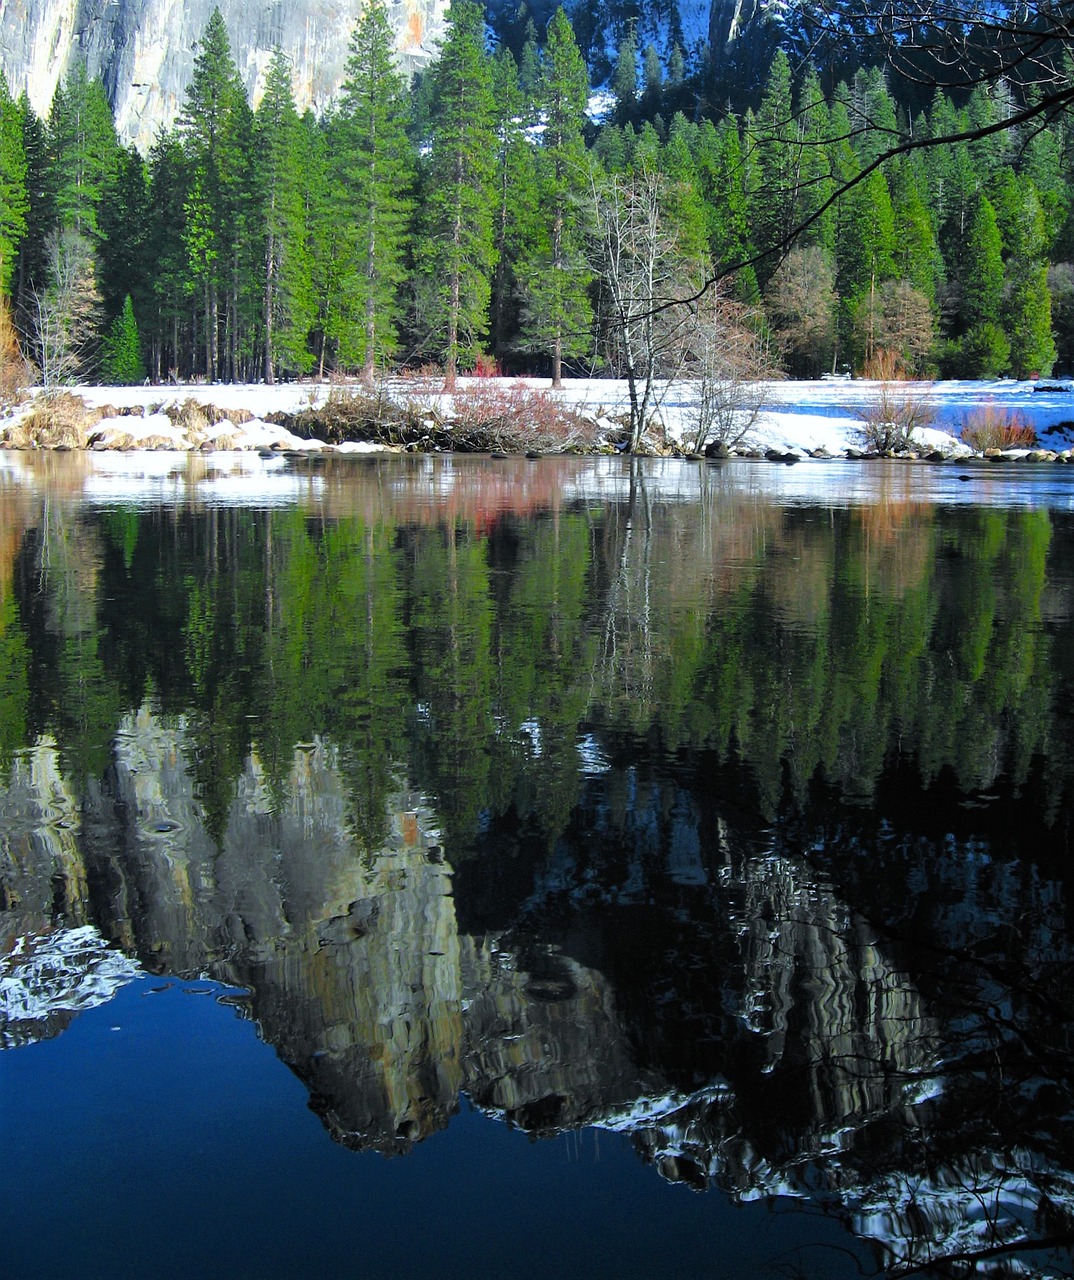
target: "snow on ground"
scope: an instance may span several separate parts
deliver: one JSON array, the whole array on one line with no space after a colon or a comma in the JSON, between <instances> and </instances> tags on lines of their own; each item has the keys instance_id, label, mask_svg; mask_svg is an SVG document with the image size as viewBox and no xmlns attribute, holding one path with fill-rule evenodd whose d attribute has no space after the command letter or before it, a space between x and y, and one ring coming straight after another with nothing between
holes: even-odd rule
<instances>
[{"instance_id":1,"label":"snow on ground","mask_svg":"<svg viewBox=\"0 0 1074 1280\"><path fill-rule=\"evenodd\" d=\"M90 406L142 410L143 417L120 416L104 418L96 429L107 438L131 437L130 445L152 438L159 448L172 438L181 447L181 434L164 413L190 400L224 410L245 410L255 418L239 427L224 423L212 427L224 448L320 450L320 442L303 440L265 421L274 412L294 413L319 406L341 386L325 382L296 382L273 385L209 384L124 387L80 387L75 390ZM861 445L861 414L880 386L864 380L823 380L774 382L761 389L763 411L745 443L762 450L772 448L804 454L821 448L836 456ZM969 414L990 404L998 412L1014 412L1035 429L1044 447L1062 451L1074 445L1074 389L1068 382L1040 383L1000 380L904 384L911 394L928 402L935 424L914 437L921 445L955 455L966 452L957 438ZM566 380L557 397L596 418L618 417L629 411L626 381L594 378ZM688 444L696 418L694 384L681 380L657 387L657 411L671 439ZM390 397L413 400L427 412L450 413L450 397L438 388L399 378L387 385ZM502 379L505 386L549 393L548 379ZM348 451L371 451L378 445L351 445ZM459 379L464 391L477 380Z\"/></svg>"}]
</instances>

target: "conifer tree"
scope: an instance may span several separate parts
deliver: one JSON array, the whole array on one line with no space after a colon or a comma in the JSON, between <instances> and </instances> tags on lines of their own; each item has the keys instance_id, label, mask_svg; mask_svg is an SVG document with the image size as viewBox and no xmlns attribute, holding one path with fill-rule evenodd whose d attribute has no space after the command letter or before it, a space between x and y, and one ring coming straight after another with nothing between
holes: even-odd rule
<instances>
[{"instance_id":1,"label":"conifer tree","mask_svg":"<svg viewBox=\"0 0 1074 1280\"><path fill-rule=\"evenodd\" d=\"M28 334L33 328L34 293L45 288L46 273L45 245L49 234L55 224L48 172L49 162L45 127L34 111L25 92L20 97L18 105L21 121L23 149L26 160L26 187L27 195L26 228L18 247L17 274L15 282L15 317L18 327Z\"/></svg>"},{"instance_id":2,"label":"conifer tree","mask_svg":"<svg viewBox=\"0 0 1074 1280\"><path fill-rule=\"evenodd\" d=\"M708 235L710 256L720 270L746 262L751 253L751 198L750 167L744 154L738 124L732 116L726 116L717 127L706 121L699 127L697 165L700 189L708 214ZM743 302L753 302L758 294L756 276L752 267L745 267L736 272L734 293Z\"/></svg>"},{"instance_id":3,"label":"conifer tree","mask_svg":"<svg viewBox=\"0 0 1074 1280\"><path fill-rule=\"evenodd\" d=\"M115 169L107 182L98 218L101 241L99 248L99 282L106 315L114 317L122 310L124 297L132 295L140 312L147 301L150 266L148 259L149 196L146 165L134 147L121 149ZM154 255L160 247L159 242L154 248Z\"/></svg>"},{"instance_id":4,"label":"conifer tree","mask_svg":"<svg viewBox=\"0 0 1074 1280\"><path fill-rule=\"evenodd\" d=\"M460 358L475 353L487 330L491 272L494 266L493 221L496 146L491 63L485 48L483 10L471 0L453 0L449 10L449 27L436 71L436 90L421 259L433 296L432 313L426 318L444 359L448 381L454 381Z\"/></svg>"},{"instance_id":5,"label":"conifer tree","mask_svg":"<svg viewBox=\"0 0 1074 1280\"><path fill-rule=\"evenodd\" d=\"M791 69L786 53L780 50L773 59L758 111L753 121L747 143L751 150L756 183L753 202L753 239L757 249L768 253L758 266L762 285L775 269L780 257L775 251L786 247L794 227L800 219L799 194L801 149L798 134L799 125L794 114Z\"/></svg>"},{"instance_id":6,"label":"conifer tree","mask_svg":"<svg viewBox=\"0 0 1074 1280\"><path fill-rule=\"evenodd\" d=\"M150 288L151 301L143 313L153 375L159 380L164 373L177 375L184 366L180 326L188 313L190 299L196 285L189 268L187 214L190 182L189 167L183 145L177 131L158 135L150 153L146 241L154 249Z\"/></svg>"},{"instance_id":7,"label":"conifer tree","mask_svg":"<svg viewBox=\"0 0 1074 1280\"><path fill-rule=\"evenodd\" d=\"M525 121L536 118L538 100L524 93L519 72L509 49L501 47L494 56L493 65L496 137L496 204L493 237L496 262L492 279L490 302L490 335L492 351L499 360L518 339L520 275L541 234L536 151L527 134Z\"/></svg>"},{"instance_id":8,"label":"conifer tree","mask_svg":"<svg viewBox=\"0 0 1074 1280\"><path fill-rule=\"evenodd\" d=\"M99 79L90 79L84 64L78 63L55 92L48 120L49 179L56 226L69 228L96 241L100 238L99 213L120 164L121 150L104 88Z\"/></svg>"},{"instance_id":9,"label":"conifer tree","mask_svg":"<svg viewBox=\"0 0 1074 1280\"><path fill-rule=\"evenodd\" d=\"M330 114L318 122L308 110L301 119L302 170L305 181L304 193L313 304L312 339L319 377L323 378L344 327L343 295L350 258L343 252L343 239L340 226L340 185L336 180L338 167L334 162L344 151L338 119Z\"/></svg>"},{"instance_id":10,"label":"conifer tree","mask_svg":"<svg viewBox=\"0 0 1074 1280\"><path fill-rule=\"evenodd\" d=\"M589 348L592 310L587 291L593 275L585 254L586 212L588 206L589 172L582 131L588 91L586 70L565 11L560 6L549 23L545 49L545 68L541 97L545 127L540 144L540 207L545 215L536 252L531 255L524 272L523 330L530 349L551 351L553 387L561 386L563 357L583 354Z\"/></svg>"},{"instance_id":11,"label":"conifer tree","mask_svg":"<svg viewBox=\"0 0 1074 1280\"><path fill-rule=\"evenodd\" d=\"M880 67L872 67L858 71L853 80L849 100L849 116L854 139L854 148L860 167L865 168L890 147L899 134L895 107Z\"/></svg>"},{"instance_id":12,"label":"conifer tree","mask_svg":"<svg viewBox=\"0 0 1074 1280\"><path fill-rule=\"evenodd\" d=\"M962 293L959 320L964 333L955 350L957 363L954 371L962 376L977 377L995 376L1005 371L1009 362L1010 344L999 323L1004 281L1001 237L993 205L982 193L977 198L968 222L962 270L959 275Z\"/></svg>"},{"instance_id":13,"label":"conifer tree","mask_svg":"<svg viewBox=\"0 0 1074 1280\"><path fill-rule=\"evenodd\" d=\"M619 43L612 80L612 88L616 102L616 122L621 125L632 124L637 114L638 77L637 72L637 43L633 25L631 25Z\"/></svg>"},{"instance_id":14,"label":"conifer tree","mask_svg":"<svg viewBox=\"0 0 1074 1280\"><path fill-rule=\"evenodd\" d=\"M190 269L204 300L205 368L210 380L222 376L221 348L222 318L230 321L225 335L233 345L238 316L221 316L221 307L235 309L243 209L248 189L248 157L243 144L249 109L232 57L221 10L214 8L195 58L193 76L186 95L180 125L190 173L190 183L185 209L186 239Z\"/></svg>"},{"instance_id":15,"label":"conifer tree","mask_svg":"<svg viewBox=\"0 0 1074 1280\"><path fill-rule=\"evenodd\" d=\"M24 146L21 112L9 93L6 81L0 71L0 295L9 295L14 277L19 245L26 232L30 208L27 184L27 161Z\"/></svg>"},{"instance_id":16,"label":"conifer tree","mask_svg":"<svg viewBox=\"0 0 1074 1280\"><path fill-rule=\"evenodd\" d=\"M641 110L643 118L652 119L660 110L663 92L663 73L658 52L654 44L648 43L642 53L642 79L643 87L641 101Z\"/></svg>"},{"instance_id":17,"label":"conifer tree","mask_svg":"<svg viewBox=\"0 0 1074 1280\"><path fill-rule=\"evenodd\" d=\"M821 246L829 256L834 244L835 215L830 206L824 213L819 212L832 195L834 184L829 150L831 141L831 117L816 70L811 64L798 92L796 109L800 144L798 170L800 220L804 223L818 214L797 239L797 247Z\"/></svg>"},{"instance_id":18,"label":"conifer tree","mask_svg":"<svg viewBox=\"0 0 1074 1280\"><path fill-rule=\"evenodd\" d=\"M263 241L263 366L266 383L273 383L277 366L307 372L312 362L307 343L313 312L312 285L306 230L305 186L300 166L301 126L292 96L290 64L277 47L270 62L264 93L255 117L261 200L260 216Z\"/></svg>"},{"instance_id":19,"label":"conifer tree","mask_svg":"<svg viewBox=\"0 0 1074 1280\"><path fill-rule=\"evenodd\" d=\"M908 159L894 168L891 181L891 189L894 220L894 259L896 275L910 284L927 298L930 304L935 304L944 273L944 266L936 240L933 224L922 191L923 176L918 165Z\"/></svg>"},{"instance_id":20,"label":"conifer tree","mask_svg":"<svg viewBox=\"0 0 1074 1280\"><path fill-rule=\"evenodd\" d=\"M112 323L104 345L102 364L102 373L107 382L117 385L130 385L144 381L145 374L138 329L131 297L127 294L120 312Z\"/></svg>"},{"instance_id":21,"label":"conifer tree","mask_svg":"<svg viewBox=\"0 0 1074 1280\"><path fill-rule=\"evenodd\" d=\"M1051 324L1051 301L1045 252L1047 240L1045 217L1034 183L1028 178L1014 178L1012 174L1004 184L1003 213L996 209L1007 254L1005 266L1005 286L1000 312L1004 330L1009 337L1011 372L1017 377L1050 372L1056 353Z\"/></svg>"},{"instance_id":22,"label":"conifer tree","mask_svg":"<svg viewBox=\"0 0 1074 1280\"><path fill-rule=\"evenodd\" d=\"M341 333L341 357L360 360L364 379L371 384L376 365L391 357L396 348L411 210L412 162L406 131L405 85L395 60L393 34L382 0L372 0L366 5L352 37L338 125L341 139L341 172L345 219L350 228L345 305L353 325Z\"/></svg>"},{"instance_id":23,"label":"conifer tree","mask_svg":"<svg viewBox=\"0 0 1074 1280\"><path fill-rule=\"evenodd\" d=\"M844 346L856 342L854 355L868 361L875 354L876 338L874 320L878 313L877 299L883 283L894 276L894 216L887 182L881 170L876 170L851 190L841 203L844 207L836 247L837 288L841 299L842 339Z\"/></svg>"},{"instance_id":24,"label":"conifer tree","mask_svg":"<svg viewBox=\"0 0 1074 1280\"><path fill-rule=\"evenodd\" d=\"M537 30L531 16L526 22L524 42L518 60L518 83L523 95L529 102L533 102L537 95L542 73L542 60L537 38Z\"/></svg>"}]
</instances>

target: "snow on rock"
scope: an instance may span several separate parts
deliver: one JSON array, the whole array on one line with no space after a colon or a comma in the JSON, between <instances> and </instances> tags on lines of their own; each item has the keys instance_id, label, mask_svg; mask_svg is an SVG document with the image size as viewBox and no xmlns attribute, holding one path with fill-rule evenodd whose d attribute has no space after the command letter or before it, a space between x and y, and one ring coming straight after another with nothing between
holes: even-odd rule
<instances>
[{"instance_id":1,"label":"snow on rock","mask_svg":"<svg viewBox=\"0 0 1074 1280\"><path fill-rule=\"evenodd\" d=\"M110 416L100 419L90 436L91 445L104 449L155 449L184 450L192 447L188 434L181 428L174 425L164 412L156 412L140 417L133 415Z\"/></svg>"}]
</instances>

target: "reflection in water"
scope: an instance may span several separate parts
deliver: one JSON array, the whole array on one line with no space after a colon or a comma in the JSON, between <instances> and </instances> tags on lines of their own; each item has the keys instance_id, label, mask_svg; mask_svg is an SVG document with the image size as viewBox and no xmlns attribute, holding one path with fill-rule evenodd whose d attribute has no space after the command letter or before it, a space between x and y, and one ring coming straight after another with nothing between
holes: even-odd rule
<instances>
[{"instance_id":1,"label":"reflection in water","mask_svg":"<svg viewBox=\"0 0 1074 1280\"><path fill-rule=\"evenodd\" d=\"M1012 1262L1070 1273L1074 1155L1069 1149L1072 954L1062 860L1070 851L1071 519L1048 509L937 506L905 494L859 507L778 502L749 469L523 468L426 461L323 471L292 509L200 508L194 494L143 509L67 502L57 484L3 494L5 564L0 565L0 1002L6 1047L49 1036L139 972L211 978L249 992L240 1005L308 1089L312 1106L343 1145L397 1154L446 1126L464 1094L489 1115L538 1136L588 1126L624 1132L664 1179L746 1200L782 1196L820 1207L876 1246L879 1266L896 1274L969 1257L998 1271Z\"/></svg>"}]
</instances>

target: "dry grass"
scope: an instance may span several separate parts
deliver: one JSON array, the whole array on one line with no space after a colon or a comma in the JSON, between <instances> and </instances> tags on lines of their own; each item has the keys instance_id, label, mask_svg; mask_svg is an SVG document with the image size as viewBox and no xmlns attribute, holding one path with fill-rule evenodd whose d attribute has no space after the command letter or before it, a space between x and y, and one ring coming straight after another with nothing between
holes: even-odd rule
<instances>
[{"instance_id":1,"label":"dry grass","mask_svg":"<svg viewBox=\"0 0 1074 1280\"><path fill-rule=\"evenodd\" d=\"M102 416L101 409L90 409L81 397L65 391L38 395L28 415L6 433L8 447L30 449L86 448L93 428Z\"/></svg>"},{"instance_id":2,"label":"dry grass","mask_svg":"<svg viewBox=\"0 0 1074 1280\"><path fill-rule=\"evenodd\" d=\"M0 298L0 407L12 406L23 397L26 388L33 380L33 370L31 364L22 355L8 305L5 299Z\"/></svg>"},{"instance_id":3,"label":"dry grass","mask_svg":"<svg viewBox=\"0 0 1074 1280\"><path fill-rule=\"evenodd\" d=\"M1036 433L1019 411L1007 409L988 402L966 414L960 433L962 441L976 451L982 453L990 449L1034 448L1038 443Z\"/></svg>"},{"instance_id":4,"label":"dry grass","mask_svg":"<svg viewBox=\"0 0 1074 1280\"><path fill-rule=\"evenodd\" d=\"M164 410L173 424L193 436L202 434L208 427L224 422L238 426L253 420L255 415L244 409L222 408L211 403L204 403L192 398L188 398L178 405L168 405Z\"/></svg>"}]
</instances>

